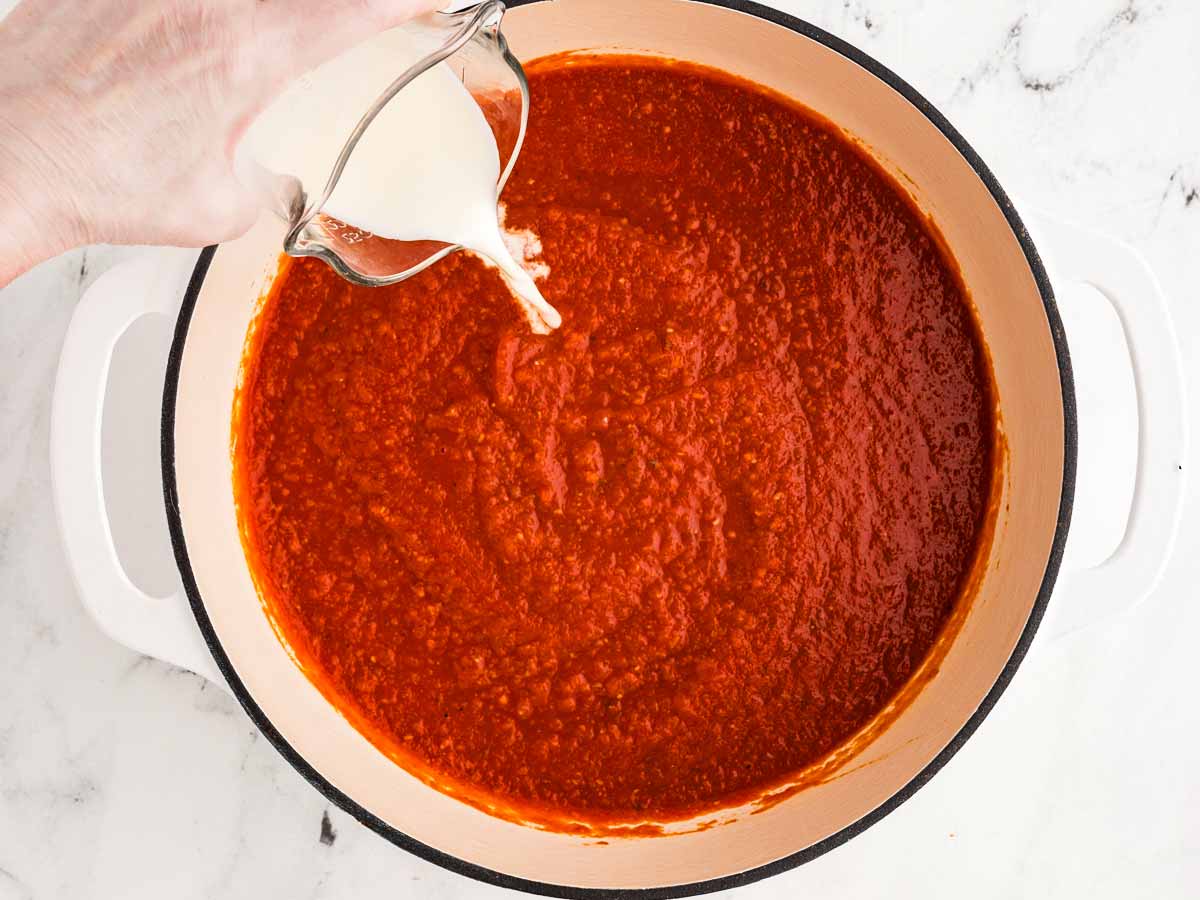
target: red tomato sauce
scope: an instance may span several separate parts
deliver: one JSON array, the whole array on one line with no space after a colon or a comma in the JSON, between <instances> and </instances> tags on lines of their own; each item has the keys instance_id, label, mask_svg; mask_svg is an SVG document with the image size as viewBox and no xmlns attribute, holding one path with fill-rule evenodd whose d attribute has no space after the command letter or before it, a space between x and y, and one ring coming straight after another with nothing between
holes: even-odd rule
<instances>
[{"instance_id":1,"label":"red tomato sauce","mask_svg":"<svg viewBox=\"0 0 1200 900\"><path fill-rule=\"evenodd\" d=\"M431 780L509 808L606 822L687 816L781 784L852 738L907 684L963 595L988 517L996 430L989 367L963 283L934 229L890 176L827 121L761 88L694 66L612 57L569 65L555 59L530 68L532 104L528 142L504 195L508 226L537 232L550 273L541 286L565 322L552 336L532 335L497 273L464 253L388 289L354 287L314 260L289 262L264 304L247 348L235 423L235 484L247 555L275 627L312 680L380 750Z\"/></svg>"}]
</instances>

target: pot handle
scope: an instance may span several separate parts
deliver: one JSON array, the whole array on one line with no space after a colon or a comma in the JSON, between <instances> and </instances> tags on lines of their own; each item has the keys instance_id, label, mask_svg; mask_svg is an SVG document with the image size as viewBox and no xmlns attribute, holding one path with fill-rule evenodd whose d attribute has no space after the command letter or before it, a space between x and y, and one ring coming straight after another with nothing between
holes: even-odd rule
<instances>
[{"instance_id":1,"label":"pot handle","mask_svg":"<svg viewBox=\"0 0 1200 900\"><path fill-rule=\"evenodd\" d=\"M1130 245L1105 234L1039 214L1027 219L1040 248L1044 251L1066 322L1066 333L1076 371L1080 461L1076 491L1077 501L1119 489L1123 476L1130 492L1119 503L1116 539L1080 565L1087 552L1072 554L1081 542L1069 540L1048 623L1050 637L1066 634L1142 602L1159 583L1177 538L1187 474L1188 427L1183 368L1173 323L1163 289L1143 256ZM1104 328L1079 328L1073 333L1064 301L1071 285L1092 287L1083 301L1070 294L1079 314L1113 318L1117 344L1086 346ZM1129 415L1120 415L1122 376L1128 385ZM1117 372L1119 357L1127 357L1128 365ZM1130 448L1127 455L1119 450L1122 442ZM1095 534L1094 522L1088 522L1089 533ZM1115 464L1124 457L1124 472Z\"/></svg>"},{"instance_id":2,"label":"pot handle","mask_svg":"<svg viewBox=\"0 0 1200 900\"><path fill-rule=\"evenodd\" d=\"M101 443L104 402L114 345L135 321L149 314L175 315L195 261L196 251L162 248L120 264L101 275L83 295L69 324L60 358L52 403L50 444L52 485L57 516L68 565L84 608L104 633L130 649L191 671L228 690L196 624L181 586L168 597L153 597L135 586L123 568L114 544L102 483Z\"/></svg>"}]
</instances>

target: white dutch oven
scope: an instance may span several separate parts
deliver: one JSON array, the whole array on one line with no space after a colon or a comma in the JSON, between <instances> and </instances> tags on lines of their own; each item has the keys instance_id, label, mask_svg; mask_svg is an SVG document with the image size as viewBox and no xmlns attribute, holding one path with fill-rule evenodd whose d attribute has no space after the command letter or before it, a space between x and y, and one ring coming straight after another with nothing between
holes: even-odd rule
<instances>
[{"instance_id":1,"label":"white dutch oven","mask_svg":"<svg viewBox=\"0 0 1200 900\"><path fill-rule=\"evenodd\" d=\"M150 312L175 313L181 290L180 253L126 264L100 279L82 303L66 339L54 404L52 445L55 492L68 557L87 608L115 639L227 685L265 735L306 779L349 813L397 844L456 871L509 887L573 897L597 888L675 897L745 883L812 859L878 821L933 775L972 733L1006 686L1039 626L1063 559L1075 483L1077 416L1065 336L1047 274L1015 209L979 158L938 112L900 79L864 54L812 26L755 4L688 0L561 0L521 4L504 21L511 48L521 60L581 48L662 54L722 68L792 96L863 140L937 222L963 271L993 360L1005 443L1001 512L979 590L936 675L905 711L837 774L756 815L739 815L711 830L599 843L502 821L435 791L388 760L339 715L297 669L265 620L242 554L231 489L230 419L243 342L257 300L274 275L283 227L265 219L242 239L202 252L185 290L166 377L161 436L166 511L186 597L151 598L133 586L116 559L100 482L100 417L112 345L135 319ZM1161 572L1177 525L1186 434L1178 354L1162 296L1140 258L1126 246L1062 224L1042 221L1038 238L1049 249L1057 283L1089 282L1102 292L1068 310L1076 358L1085 364L1088 401L1078 422L1086 446L1080 467L1102 502L1088 498L1088 540L1071 546L1077 565L1059 585L1059 631L1144 597Z\"/></svg>"}]
</instances>

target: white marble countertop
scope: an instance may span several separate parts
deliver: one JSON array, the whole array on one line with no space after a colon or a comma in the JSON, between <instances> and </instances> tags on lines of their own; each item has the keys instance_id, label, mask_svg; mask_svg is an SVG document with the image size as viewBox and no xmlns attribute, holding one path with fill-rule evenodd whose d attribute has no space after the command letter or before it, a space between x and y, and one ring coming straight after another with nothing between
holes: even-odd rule
<instances>
[{"instance_id":1,"label":"white marble countertop","mask_svg":"<svg viewBox=\"0 0 1200 900\"><path fill-rule=\"evenodd\" d=\"M91 247L48 262L0 294L0 897L136 898L498 896L502 891L451 874L389 845L326 802L262 740L236 703L198 678L128 652L105 638L83 612L65 568L51 504L48 461L49 400L63 332L82 289L129 250ZM1200 889L1200 708L1194 697L1200 681L1200 553L1200 479L1192 478L1180 544L1161 588L1135 611L1054 643L1039 638L1006 695L975 736L928 787L863 835L805 867L736 892L743 897L1157 897L1195 897ZM988 162L1010 192L1041 208L1110 231L1145 251L1168 293L1182 344L1194 415L1200 402L1200 54L1200 5L1191 0L985 0L964 5L928 0L794 0L774 4L847 38L895 69L942 109ZM144 548L159 553L165 540L152 517L141 522ZM158 497L157 471L145 477L145 497Z\"/></svg>"}]
</instances>

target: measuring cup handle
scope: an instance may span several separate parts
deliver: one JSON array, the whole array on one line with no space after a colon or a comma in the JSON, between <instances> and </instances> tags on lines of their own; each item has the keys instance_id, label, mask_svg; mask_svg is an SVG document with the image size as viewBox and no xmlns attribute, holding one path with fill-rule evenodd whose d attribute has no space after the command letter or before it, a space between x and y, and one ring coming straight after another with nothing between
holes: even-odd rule
<instances>
[{"instance_id":1,"label":"measuring cup handle","mask_svg":"<svg viewBox=\"0 0 1200 900\"><path fill-rule=\"evenodd\" d=\"M1135 248L1110 236L1044 215L1029 217L1032 232L1047 257L1053 277L1060 286L1075 282L1091 286L1115 309L1125 336L1132 368L1137 416L1136 467L1132 501L1125 534L1113 553L1099 565L1060 574L1047 626L1050 636L1062 635L1140 603L1159 583L1177 538L1187 475L1188 428L1184 378L1179 348L1166 298L1151 268ZM1089 436L1080 434L1081 452Z\"/></svg>"},{"instance_id":2,"label":"measuring cup handle","mask_svg":"<svg viewBox=\"0 0 1200 900\"><path fill-rule=\"evenodd\" d=\"M137 587L124 571L115 548L103 490L101 456L103 409L114 345L135 321L149 314L174 315L195 261L195 251L162 249L119 265L100 276L82 297L65 335L52 401L50 450L53 497L68 566L84 607L103 632L129 648L199 674L226 690L226 684L203 640L182 589L162 598L150 596Z\"/></svg>"}]
</instances>

